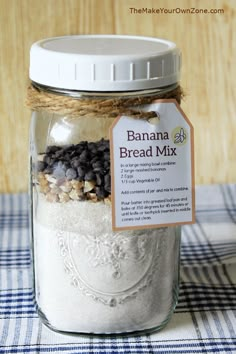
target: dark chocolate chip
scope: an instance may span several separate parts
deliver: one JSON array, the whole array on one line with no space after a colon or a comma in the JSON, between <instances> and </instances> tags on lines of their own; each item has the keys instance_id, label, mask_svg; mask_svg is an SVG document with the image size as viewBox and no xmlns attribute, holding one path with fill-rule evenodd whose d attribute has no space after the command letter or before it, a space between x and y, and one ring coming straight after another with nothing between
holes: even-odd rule
<instances>
[{"instance_id":1,"label":"dark chocolate chip","mask_svg":"<svg viewBox=\"0 0 236 354\"><path fill-rule=\"evenodd\" d=\"M103 199L105 198L110 194L106 191L105 191L103 187L96 187L95 192L96 190L96 194L98 198Z\"/></svg>"},{"instance_id":2,"label":"dark chocolate chip","mask_svg":"<svg viewBox=\"0 0 236 354\"><path fill-rule=\"evenodd\" d=\"M102 175L101 175L98 173L96 173L96 183L98 186L102 185L103 180Z\"/></svg>"},{"instance_id":3,"label":"dark chocolate chip","mask_svg":"<svg viewBox=\"0 0 236 354\"><path fill-rule=\"evenodd\" d=\"M99 158L97 157L99 156L96 156L92 158L90 162L91 164L92 166L93 164L93 163L97 162Z\"/></svg>"},{"instance_id":4,"label":"dark chocolate chip","mask_svg":"<svg viewBox=\"0 0 236 354\"><path fill-rule=\"evenodd\" d=\"M79 166L77 169L78 175L78 177L83 178L85 175L85 169L83 167Z\"/></svg>"},{"instance_id":5,"label":"dark chocolate chip","mask_svg":"<svg viewBox=\"0 0 236 354\"><path fill-rule=\"evenodd\" d=\"M106 191L110 193L111 191L111 178L110 174L106 174L104 177L104 187Z\"/></svg>"},{"instance_id":6,"label":"dark chocolate chip","mask_svg":"<svg viewBox=\"0 0 236 354\"><path fill-rule=\"evenodd\" d=\"M110 169L110 162L108 161L104 161L104 168L106 169Z\"/></svg>"},{"instance_id":7,"label":"dark chocolate chip","mask_svg":"<svg viewBox=\"0 0 236 354\"><path fill-rule=\"evenodd\" d=\"M72 162L71 160L71 164L74 168L78 168L80 164L79 158L76 157Z\"/></svg>"},{"instance_id":8,"label":"dark chocolate chip","mask_svg":"<svg viewBox=\"0 0 236 354\"><path fill-rule=\"evenodd\" d=\"M105 184L104 188L110 195L111 191L111 185L107 184Z\"/></svg>"},{"instance_id":9,"label":"dark chocolate chip","mask_svg":"<svg viewBox=\"0 0 236 354\"><path fill-rule=\"evenodd\" d=\"M53 167L54 163L55 165L56 159L55 158L51 158L49 164L49 166Z\"/></svg>"},{"instance_id":10,"label":"dark chocolate chip","mask_svg":"<svg viewBox=\"0 0 236 354\"><path fill-rule=\"evenodd\" d=\"M97 149L95 148L91 150L90 151L91 156L96 156L97 154Z\"/></svg>"},{"instance_id":11,"label":"dark chocolate chip","mask_svg":"<svg viewBox=\"0 0 236 354\"><path fill-rule=\"evenodd\" d=\"M93 171L90 171L86 173L84 177L85 181L90 181L95 180L96 177Z\"/></svg>"},{"instance_id":12,"label":"dark chocolate chip","mask_svg":"<svg viewBox=\"0 0 236 354\"><path fill-rule=\"evenodd\" d=\"M76 150L72 150L70 154L70 157L71 159L77 157L78 155L78 154Z\"/></svg>"},{"instance_id":13,"label":"dark chocolate chip","mask_svg":"<svg viewBox=\"0 0 236 354\"><path fill-rule=\"evenodd\" d=\"M111 178L110 174L106 174L104 178L104 182L106 183L110 183L111 182Z\"/></svg>"},{"instance_id":14,"label":"dark chocolate chip","mask_svg":"<svg viewBox=\"0 0 236 354\"><path fill-rule=\"evenodd\" d=\"M88 150L84 150L80 155L79 159L81 162L86 161L88 160L89 156Z\"/></svg>"},{"instance_id":15,"label":"dark chocolate chip","mask_svg":"<svg viewBox=\"0 0 236 354\"><path fill-rule=\"evenodd\" d=\"M46 169L47 165L46 163L42 161L38 161L37 164L37 171L40 172L41 172Z\"/></svg>"},{"instance_id":16,"label":"dark chocolate chip","mask_svg":"<svg viewBox=\"0 0 236 354\"><path fill-rule=\"evenodd\" d=\"M51 157L49 155L45 155L43 159L43 163L44 162L48 165L49 165L51 161Z\"/></svg>"},{"instance_id":17,"label":"dark chocolate chip","mask_svg":"<svg viewBox=\"0 0 236 354\"><path fill-rule=\"evenodd\" d=\"M89 142L87 146L88 146L88 148L90 151L95 150L96 150L96 143L93 142Z\"/></svg>"},{"instance_id":18,"label":"dark chocolate chip","mask_svg":"<svg viewBox=\"0 0 236 354\"><path fill-rule=\"evenodd\" d=\"M64 159L69 162L71 161L71 157L69 153L67 153L64 155Z\"/></svg>"},{"instance_id":19,"label":"dark chocolate chip","mask_svg":"<svg viewBox=\"0 0 236 354\"><path fill-rule=\"evenodd\" d=\"M88 145L87 141L81 141L79 144L79 149L80 147L81 151L86 150L88 149Z\"/></svg>"},{"instance_id":20,"label":"dark chocolate chip","mask_svg":"<svg viewBox=\"0 0 236 354\"><path fill-rule=\"evenodd\" d=\"M104 160L109 161L110 161L110 153L109 152L105 152L103 156Z\"/></svg>"},{"instance_id":21,"label":"dark chocolate chip","mask_svg":"<svg viewBox=\"0 0 236 354\"><path fill-rule=\"evenodd\" d=\"M57 159L58 158L62 156L63 156L64 151L62 150L64 149L59 149L61 150L56 151L54 155Z\"/></svg>"},{"instance_id":22,"label":"dark chocolate chip","mask_svg":"<svg viewBox=\"0 0 236 354\"><path fill-rule=\"evenodd\" d=\"M100 152L102 152L106 150L106 146L105 145L101 145L97 147L99 148L97 150Z\"/></svg>"},{"instance_id":23,"label":"dark chocolate chip","mask_svg":"<svg viewBox=\"0 0 236 354\"><path fill-rule=\"evenodd\" d=\"M60 147L58 146L47 146L46 150L46 154L54 153L60 149Z\"/></svg>"},{"instance_id":24,"label":"dark chocolate chip","mask_svg":"<svg viewBox=\"0 0 236 354\"><path fill-rule=\"evenodd\" d=\"M98 169L98 170L102 168L103 166L102 162L98 160L99 161L94 162L92 165L92 166L94 170L97 169Z\"/></svg>"},{"instance_id":25,"label":"dark chocolate chip","mask_svg":"<svg viewBox=\"0 0 236 354\"><path fill-rule=\"evenodd\" d=\"M84 150L83 146L79 145L81 144L76 144L78 145L75 145L75 149L77 153L77 155L80 155L83 151Z\"/></svg>"}]
</instances>

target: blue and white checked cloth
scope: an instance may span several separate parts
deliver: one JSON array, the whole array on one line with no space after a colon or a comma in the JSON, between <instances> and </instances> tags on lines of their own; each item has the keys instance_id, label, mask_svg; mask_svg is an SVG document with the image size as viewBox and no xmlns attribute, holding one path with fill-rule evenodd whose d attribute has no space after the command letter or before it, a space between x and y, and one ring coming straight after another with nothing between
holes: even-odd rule
<instances>
[{"instance_id":1,"label":"blue and white checked cloth","mask_svg":"<svg viewBox=\"0 0 236 354\"><path fill-rule=\"evenodd\" d=\"M0 195L0 354L15 353L103 353L167 353L171 354L180 353L236 353L236 185L199 186L196 191L197 224L183 227L181 280L179 302L171 321L161 332L137 337L119 338L99 338L77 337L62 335L52 332L43 325L35 312L31 280L30 244L27 201L27 194L9 195Z\"/></svg>"}]
</instances>

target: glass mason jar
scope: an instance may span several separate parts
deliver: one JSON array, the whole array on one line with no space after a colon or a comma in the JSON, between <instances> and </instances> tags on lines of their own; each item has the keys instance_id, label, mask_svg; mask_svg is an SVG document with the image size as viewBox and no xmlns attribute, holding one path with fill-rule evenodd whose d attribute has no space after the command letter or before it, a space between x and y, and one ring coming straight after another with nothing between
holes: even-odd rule
<instances>
[{"instance_id":1,"label":"glass mason jar","mask_svg":"<svg viewBox=\"0 0 236 354\"><path fill-rule=\"evenodd\" d=\"M33 110L30 131L31 215L32 223L35 296L38 312L43 322L49 327L55 330L70 333L95 334L126 334L161 329L169 320L177 302L178 292L179 268L180 226L116 231L112 230L112 188L111 183L109 130L117 115L117 109L121 114L127 106L135 110L138 102L152 102L153 98L172 97L178 91L179 65L179 52L173 43L151 38L120 36L73 36L48 39L35 43L31 50L31 65L30 76L32 83L28 99ZM148 72L143 79L141 65L144 61ZM158 71L161 62L162 77L157 75L155 65ZM70 77L72 65L74 72L75 77ZM87 70L88 61L92 71ZM117 64L114 56L118 56Z\"/></svg>"}]
</instances>

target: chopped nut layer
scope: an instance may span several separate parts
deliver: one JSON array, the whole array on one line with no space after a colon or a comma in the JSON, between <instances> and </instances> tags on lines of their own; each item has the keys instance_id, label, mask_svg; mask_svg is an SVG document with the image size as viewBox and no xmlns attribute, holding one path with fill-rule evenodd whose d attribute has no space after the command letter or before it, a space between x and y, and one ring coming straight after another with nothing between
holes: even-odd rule
<instances>
[{"instance_id":1,"label":"chopped nut layer","mask_svg":"<svg viewBox=\"0 0 236 354\"><path fill-rule=\"evenodd\" d=\"M105 204L111 205L111 195L105 198L100 198L96 195L95 191L96 185L95 181L81 181L73 180L69 181L65 178L62 184L62 180L53 180L52 184L52 177L48 174L43 174L41 171L38 175L37 184L39 187L39 191L45 195L48 202L56 202L65 203L71 200L88 200L94 202L104 201Z\"/></svg>"}]
</instances>

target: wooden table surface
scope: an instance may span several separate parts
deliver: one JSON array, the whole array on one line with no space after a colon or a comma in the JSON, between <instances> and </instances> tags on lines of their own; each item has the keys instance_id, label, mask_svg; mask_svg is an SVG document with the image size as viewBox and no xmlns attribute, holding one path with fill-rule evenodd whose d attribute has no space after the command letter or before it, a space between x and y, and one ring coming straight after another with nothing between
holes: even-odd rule
<instances>
[{"instance_id":1,"label":"wooden table surface","mask_svg":"<svg viewBox=\"0 0 236 354\"><path fill-rule=\"evenodd\" d=\"M24 105L26 89L28 82L29 50L32 43L40 39L53 36L72 34L128 34L160 37L174 41L182 50L183 60L182 83L186 96L182 106L195 128L195 159L197 183L220 183L236 181L236 94L235 90L236 68L236 42L235 38L236 28L236 0L230 0L152 0L14 0L0 0L0 172L0 192L18 192L27 190L28 136L30 113ZM210 13L180 13L183 9L208 9ZM159 9L159 13L140 13L130 8L141 9ZM174 9L176 13L170 13Z\"/></svg>"}]
</instances>

